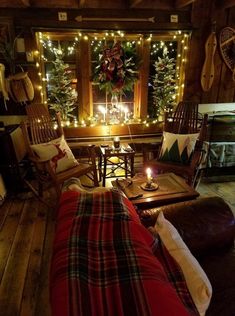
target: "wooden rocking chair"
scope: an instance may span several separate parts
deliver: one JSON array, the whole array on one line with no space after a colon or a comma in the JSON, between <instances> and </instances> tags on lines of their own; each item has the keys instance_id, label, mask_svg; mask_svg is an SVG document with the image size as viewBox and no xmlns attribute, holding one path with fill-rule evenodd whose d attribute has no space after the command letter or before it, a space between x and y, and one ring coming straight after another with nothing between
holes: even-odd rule
<instances>
[{"instance_id":1,"label":"wooden rocking chair","mask_svg":"<svg viewBox=\"0 0 235 316\"><path fill-rule=\"evenodd\" d=\"M89 146L89 163L76 162L69 167L62 171L57 172L54 165L52 163L53 158L57 162L62 156L66 158L67 156L67 151L70 155L70 149L66 147L66 149L62 152L59 147L58 150L59 154L50 159L42 159L43 154L40 159L37 151L38 149L33 145L45 144L49 146L53 142L61 138L67 147L68 146L64 138L63 129L61 125L60 114L57 115L57 120L54 121L50 118L49 113L43 110L43 115L36 114L34 115L35 112L29 112L28 119L22 122L21 126L29 158L33 163L36 173L36 177L38 181L38 191L33 187L31 187L34 193L41 197L43 193L43 184L52 184L55 188L58 198L61 192L61 187L64 181L72 177L79 177L85 175L92 178L95 186L99 186L96 167L96 163L95 150L94 146ZM58 156L61 152L61 157ZM40 110L38 110L41 114Z\"/></svg>"},{"instance_id":2,"label":"wooden rocking chair","mask_svg":"<svg viewBox=\"0 0 235 316\"><path fill-rule=\"evenodd\" d=\"M188 163L183 163L171 161L164 161L160 160L161 151L163 142L163 138L158 150L157 158L149 160L147 150L144 149L144 167L150 167L158 173L172 172L180 176L184 177L189 185L193 187L197 186L199 178L199 167L202 160L204 154L203 147L203 143L206 139L207 129L207 113L203 116L199 114L198 109L198 104L193 102L180 102L175 111L171 117L166 113L164 121L163 131L176 134L192 134L199 133L199 136L196 142L194 150Z\"/></svg>"}]
</instances>

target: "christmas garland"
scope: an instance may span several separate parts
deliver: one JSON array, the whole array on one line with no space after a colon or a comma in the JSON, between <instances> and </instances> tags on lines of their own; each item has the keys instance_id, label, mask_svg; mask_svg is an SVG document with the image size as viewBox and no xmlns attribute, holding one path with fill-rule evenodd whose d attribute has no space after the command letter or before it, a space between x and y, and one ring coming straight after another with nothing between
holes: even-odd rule
<instances>
[{"instance_id":1,"label":"christmas garland","mask_svg":"<svg viewBox=\"0 0 235 316\"><path fill-rule=\"evenodd\" d=\"M99 59L96 64L94 69L93 76L93 82L98 84L100 89L108 92L106 93L112 94L114 93L121 94L127 91L132 91L134 82L138 79L138 75L139 63L137 55L135 50L130 43L124 43L116 42L110 46L106 46L100 51L99 55Z\"/></svg>"}]
</instances>

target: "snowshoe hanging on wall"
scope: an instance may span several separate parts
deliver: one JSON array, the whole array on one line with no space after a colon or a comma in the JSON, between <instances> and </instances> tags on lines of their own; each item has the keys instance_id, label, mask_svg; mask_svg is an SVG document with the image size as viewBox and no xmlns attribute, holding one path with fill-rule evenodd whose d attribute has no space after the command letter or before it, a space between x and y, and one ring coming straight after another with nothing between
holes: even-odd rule
<instances>
[{"instance_id":1,"label":"snowshoe hanging on wall","mask_svg":"<svg viewBox=\"0 0 235 316\"><path fill-rule=\"evenodd\" d=\"M17 103L23 103L23 104L33 100L34 96L34 88L32 83L29 77L27 72L21 72L10 76L6 79L6 83L7 89L12 100Z\"/></svg>"},{"instance_id":2,"label":"snowshoe hanging on wall","mask_svg":"<svg viewBox=\"0 0 235 316\"><path fill-rule=\"evenodd\" d=\"M230 27L226 27L221 30L219 40L220 51L222 56L223 61L224 61L228 68L232 71L233 75L233 79L235 82L235 29L234 29Z\"/></svg>"}]
</instances>

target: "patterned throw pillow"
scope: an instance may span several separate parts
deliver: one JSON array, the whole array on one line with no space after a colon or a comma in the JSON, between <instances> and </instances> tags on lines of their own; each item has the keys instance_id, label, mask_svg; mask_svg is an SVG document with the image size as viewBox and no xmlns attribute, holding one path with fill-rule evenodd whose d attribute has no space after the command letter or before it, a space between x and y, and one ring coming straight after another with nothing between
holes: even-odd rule
<instances>
[{"instance_id":1,"label":"patterned throw pillow","mask_svg":"<svg viewBox=\"0 0 235 316\"><path fill-rule=\"evenodd\" d=\"M160 212L156 221L154 228L159 235L162 242L168 251L171 256L173 257L180 267L184 275L189 291L196 306L200 315L204 316L209 305L212 295L212 287L210 282L207 276L197 260L192 254L187 246L174 226L166 219L165 220L164 213Z\"/></svg>"},{"instance_id":2,"label":"patterned throw pillow","mask_svg":"<svg viewBox=\"0 0 235 316\"><path fill-rule=\"evenodd\" d=\"M149 230L155 239L153 244L151 245L153 253L161 263L170 283L172 284L182 302L188 311L190 315L195 316L199 316L199 314L188 289L184 275L181 268L173 257L168 251L162 242L159 236L154 227L148 227Z\"/></svg>"},{"instance_id":3,"label":"patterned throw pillow","mask_svg":"<svg viewBox=\"0 0 235 316\"><path fill-rule=\"evenodd\" d=\"M65 139L63 135L59 138L58 138L46 143L37 144L35 145L31 145L32 150L33 150L40 160L44 161L49 160L54 171L57 173L61 172L70 168L78 165L78 161L76 160Z\"/></svg>"},{"instance_id":4,"label":"patterned throw pillow","mask_svg":"<svg viewBox=\"0 0 235 316\"><path fill-rule=\"evenodd\" d=\"M191 134L175 134L167 132L163 132L163 141L159 159L161 161L168 161L181 163L186 164L190 161L196 142L197 138L198 140L199 133Z\"/></svg>"}]
</instances>

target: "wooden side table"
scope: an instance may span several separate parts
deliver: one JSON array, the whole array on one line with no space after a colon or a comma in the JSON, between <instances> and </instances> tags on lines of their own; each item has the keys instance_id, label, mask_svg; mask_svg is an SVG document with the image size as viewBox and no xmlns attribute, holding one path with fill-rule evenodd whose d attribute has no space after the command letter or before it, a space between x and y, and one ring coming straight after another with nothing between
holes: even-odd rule
<instances>
[{"instance_id":1,"label":"wooden side table","mask_svg":"<svg viewBox=\"0 0 235 316\"><path fill-rule=\"evenodd\" d=\"M187 184L184 179L178 176L173 173L158 174L154 180L154 182L158 184L158 189L154 191L146 191L141 188L141 184L146 182L146 176L140 175L136 175L134 178L130 179L131 181L126 188L121 187L118 185L118 181L112 181L112 185L121 189L132 202L138 210L142 210L160 206L194 199L198 197L200 194ZM140 192L143 196L138 196Z\"/></svg>"},{"instance_id":2,"label":"wooden side table","mask_svg":"<svg viewBox=\"0 0 235 316\"><path fill-rule=\"evenodd\" d=\"M105 188L105 182L106 178L113 178L113 172L118 169L121 169L125 171L125 175L126 179L129 176L133 177L134 175L134 161L135 151L128 145L126 146L122 146L117 150L109 147L104 147L100 146L101 156L100 155L99 165L100 173L101 171L102 184ZM109 165L114 168L111 172L107 172L107 166ZM117 162L113 162L111 158L114 158L112 157L116 157L120 160ZM118 175L114 177L120 177L119 175Z\"/></svg>"}]
</instances>

